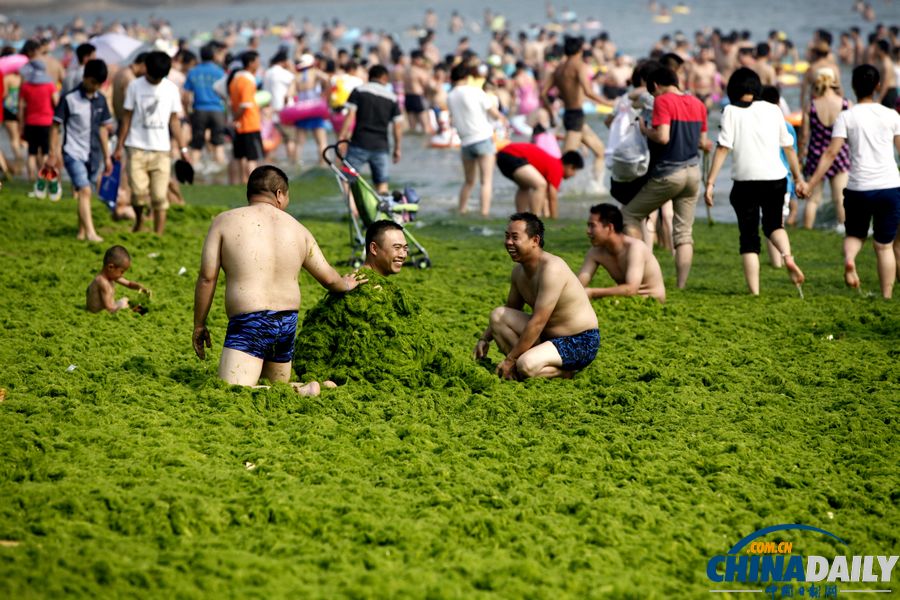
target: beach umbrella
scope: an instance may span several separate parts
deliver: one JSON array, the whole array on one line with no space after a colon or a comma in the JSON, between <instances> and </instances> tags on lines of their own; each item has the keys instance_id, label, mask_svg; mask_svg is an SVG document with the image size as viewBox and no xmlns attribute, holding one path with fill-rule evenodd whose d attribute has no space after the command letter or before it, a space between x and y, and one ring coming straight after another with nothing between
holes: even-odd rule
<instances>
[{"instance_id":1,"label":"beach umbrella","mask_svg":"<svg viewBox=\"0 0 900 600\"><path fill-rule=\"evenodd\" d=\"M0 58L0 74L6 74L16 72L23 66L28 63L29 59L24 54L13 54L1 57Z\"/></svg>"},{"instance_id":2,"label":"beach umbrella","mask_svg":"<svg viewBox=\"0 0 900 600\"><path fill-rule=\"evenodd\" d=\"M107 33L90 39L90 43L96 47L96 56L109 64L119 64L123 62L145 44L143 42L123 34L115 33Z\"/></svg>"}]
</instances>

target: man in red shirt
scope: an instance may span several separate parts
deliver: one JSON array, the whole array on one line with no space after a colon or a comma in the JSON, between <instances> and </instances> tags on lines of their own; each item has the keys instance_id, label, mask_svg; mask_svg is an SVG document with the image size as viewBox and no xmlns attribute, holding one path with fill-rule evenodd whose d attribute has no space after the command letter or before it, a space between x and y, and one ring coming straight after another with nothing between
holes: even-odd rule
<instances>
[{"instance_id":1,"label":"man in red shirt","mask_svg":"<svg viewBox=\"0 0 900 600\"><path fill-rule=\"evenodd\" d=\"M54 81L47 72L46 64L38 58L33 58L20 71L23 80L19 92L18 116L23 136L28 146L28 157L27 166L29 179L36 180L38 165L42 164L49 151L50 130L53 124L54 108L60 98ZM30 57L36 56L37 43L30 40L23 47L23 52Z\"/></svg>"},{"instance_id":2,"label":"man in red shirt","mask_svg":"<svg viewBox=\"0 0 900 600\"><path fill-rule=\"evenodd\" d=\"M576 172L584 167L583 157L576 151L568 151L559 159L552 156L533 143L512 143L503 147L497 154L497 165L503 175L514 182L518 187L515 198L516 212L528 211L540 216L548 215L552 218L558 217L558 190L562 180L572 177Z\"/></svg>"}]
</instances>

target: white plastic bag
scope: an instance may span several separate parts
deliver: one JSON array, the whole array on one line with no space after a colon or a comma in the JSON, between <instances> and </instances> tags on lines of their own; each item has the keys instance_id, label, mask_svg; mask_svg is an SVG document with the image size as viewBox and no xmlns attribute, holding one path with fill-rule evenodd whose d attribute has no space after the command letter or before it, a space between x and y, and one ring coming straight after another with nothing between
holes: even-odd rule
<instances>
[{"instance_id":1,"label":"white plastic bag","mask_svg":"<svg viewBox=\"0 0 900 600\"><path fill-rule=\"evenodd\" d=\"M650 156L648 144L646 139L640 130L637 113L628 100L626 95L619 99L616 108L616 114L610 126L610 134L606 152L607 167L613 180L623 182L632 181L646 174L649 167Z\"/></svg>"}]
</instances>

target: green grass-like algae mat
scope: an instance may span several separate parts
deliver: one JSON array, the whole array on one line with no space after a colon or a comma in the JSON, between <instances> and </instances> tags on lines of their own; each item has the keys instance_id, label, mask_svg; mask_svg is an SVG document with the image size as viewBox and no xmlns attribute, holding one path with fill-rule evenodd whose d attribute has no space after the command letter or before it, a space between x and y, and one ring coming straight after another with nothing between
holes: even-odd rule
<instances>
[{"instance_id":1,"label":"green grass-like algae mat","mask_svg":"<svg viewBox=\"0 0 900 600\"><path fill-rule=\"evenodd\" d=\"M695 263L687 291L674 290L672 260L658 252L670 290L666 306L634 299L596 301L603 342L595 363L571 381L494 382L480 377L492 367L468 361L491 308L505 300L511 264L502 247L503 220L436 218L414 232L434 259L431 271L408 269L389 281L415 300L431 329L418 332L459 373L443 373L433 360L430 372L350 382L317 398L299 398L284 384L263 391L228 387L214 378L226 324L221 284L211 313L212 357L201 363L190 349L193 288L203 236L218 207L242 204L243 190L225 187L186 189L191 208L172 210L165 238L131 233L95 208L104 245L76 243L74 201L69 197L57 204L27 199L23 185L12 185L0 192L2 303L0 313L0 386L8 391L0 407L0 597L581 598L709 598L706 561L756 529L780 523L803 523L829 530L848 542L849 550L821 536L781 533L803 554L898 554L898 430L900 310L897 303L856 295L841 284L840 239L831 232L790 232L796 255L808 278L801 301L784 273L763 267L761 298L746 296L734 226L697 223ZM124 243L134 258L129 276L155 291L149 314L90 315L83 311L84 291L109 244ZM349 258L348 230L337 201L327 215L327 181L293 183L293 206L332 262ZM578 268L586 248L583 221L549 223L546 247ZM302 318L326 294L304 273ZM868 246L859 259L864 288L876 291L873 254ZM396 336L381 358L384 369L407 358Z\"/></svg>"}]
</instances>

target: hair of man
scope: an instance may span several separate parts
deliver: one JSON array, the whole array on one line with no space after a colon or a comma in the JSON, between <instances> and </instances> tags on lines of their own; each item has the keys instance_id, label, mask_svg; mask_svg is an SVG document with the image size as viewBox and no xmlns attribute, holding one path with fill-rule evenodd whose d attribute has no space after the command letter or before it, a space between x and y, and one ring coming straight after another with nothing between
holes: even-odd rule
<instances>
[{"instance_id":1,"label":"hair of man","mask_svg":"<svg viewBox=\"0 0 900 600\"><path fill-rule=\"evenodd\" d=\"M108 78L108 69L106 63L100 59L92 59L85 64L83 78L91 78L99 84L103 84Z\"/></svg>"},{"instance_id":2,"label":"hair of man","mask_svg":"<svg viewBox=\"0 0 900 600\"><path fill-rule=\"evenodd\" d=\"M545 230L543 222L534 214L530 212L519 212L510 216L509 222L520 221L525 222L526 232L529 238L537 236L539 239L539 245L542 249L544 246L544 240Z\"/></svg>"},{"instance_id":3,"label":"hair of man","mask_svg":"<svg viewBox=\"0 0 900 600\"><path fill-rule=\"evenodd\" d=\"M873 65L864 64L855 68L852 73L852 82L851 84L857 99L865 98L873 95L880 82L880 75L877 69Z\"/></svg>"},{"instance_id":4,"label":"hair of man","mask_svg":"<svg viewBox=\"0 0 900 600\"><path fill-rule=\"evenodd\" d=\"M590 213L598 216L601 223L611 225L616 233L623 233L624 227L622 214L619 208L612 204L606 203L590 206Z\"/></svg>"},{"instance_id":5,"label":"hair of man","mask_svg":"<svg viewBox=\"0 0 900 600\"><path fill-rule=\"evenodd\" d=\"M279 190L287 195L289 188L289 182L285 173L279 168L273 165L263 165L256 168L250 175L248 179L246 195L249 202L255 196L259 195L270 196L274 198Z\"/></svg>"},{"instance_id":6,"label":"hair of man","mask_svg":"<svg viewBox=\"0 0 900 600\"><path fill-rule=\"evenodd\" d=\"M367 252L373 242L380 247L383 240L385 232L389 230L395 230L404 231L404 228L399 224L391 220L384 219L374 222L367 228L365 236L365 247Z\"/></svg>"}]
</instances>

